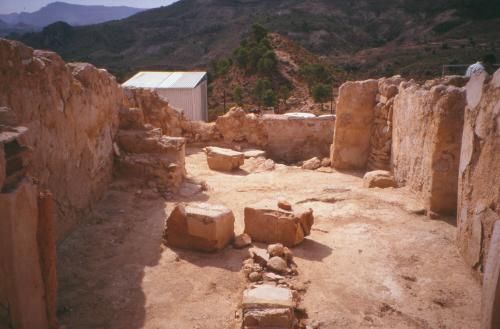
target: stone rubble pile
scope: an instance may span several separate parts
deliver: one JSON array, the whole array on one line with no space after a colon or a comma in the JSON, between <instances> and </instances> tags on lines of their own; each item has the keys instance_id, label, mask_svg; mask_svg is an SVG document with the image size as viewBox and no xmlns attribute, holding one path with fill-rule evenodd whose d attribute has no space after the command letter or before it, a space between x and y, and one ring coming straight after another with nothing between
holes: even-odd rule
<instances>
[{"instance_id":1,"label":"stone rubble pile","mask_svg":"<svg viewBox=\"0 0 500 329\"><path fill-rule=\"evenodd\" d=\"M374 118L370 143L370 153L368 159L367 168L370 170L390 170L391 149L392 141L392 118L394 98L398 93L398 86L404 80L399 76L395 76L390 78L383 78L378 81L379 91L377 95L377 103L374 110Z\"/></svg>"},{"instance_id":2,"label":"stone rubble pile","mask_svg":"<svg viewBox=\"0 0 500 329\"><path fill-rule=\"evenodd\" d=\"M293 259L293 255L290 249L278 243L269 245L266 249L254 247L249 249L249 258L243 262L242 270L250 284L243 293L242 312L242 328L247 329L271 328L280 329L305 328L313 328L308 325L307 312L299 306L300 302L308 287L309 282L303 282L299 280L297 266Z\"/></svg>"}]
</instances>

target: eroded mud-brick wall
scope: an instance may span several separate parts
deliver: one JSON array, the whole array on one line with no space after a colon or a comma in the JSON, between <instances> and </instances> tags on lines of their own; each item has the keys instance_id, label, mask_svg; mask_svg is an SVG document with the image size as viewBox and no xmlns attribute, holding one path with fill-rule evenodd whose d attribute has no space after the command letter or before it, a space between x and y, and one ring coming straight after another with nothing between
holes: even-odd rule
<instances>
[{"instance_id":1,"label":"eroded mud-brick wall","mask_svg":"<svg viewBox=\"0 0 500 329\"><path fill-rule=\"evenodd\" d=\"M86 212L89 208L102 194L111 178L113 161L112 142L118 128L118 111L123 101L123 93L113 76L88 64L79 63L67 64L56 54L52 52L34 50L18 42L0 39L0 107L11 108L16 115L19 125L28 127L27 143L33 150L30 174L38 179L41 187L50 190L54 197L57 211L56 225L58 238L65 236L75 224L78 214Z\"/></svg>"},{"instance_id":2,"label":"eroded mud-brick wall","mask_svg":"<svg viewBox=\"0 0 500 329\"><path fill-rule=\"evenodd\" d=\"M428 84L424 86L411 82L400 84L399 93L395 99L393 109L392 164L395 179L399 185L407 185L422 198L428 211L443 214L452 214L456 212L458 175L458 169L465 102L465 92L462 88L438 83L437 85Z\"/></svg>"},{"instance_id":3,"label":"eroded mud-brick wall","mask_svg":"<svg viewBox=\"0 0 500 329\"><path fill-rule=\"evenodd\" d=\"M500 220L500 69L491 80L482 75L472 77L467 86L467 100L468 104L465 115L459 174L458 223L458 241L459 247L467 263L481 274L484 270L485 262L488 257L490 242L494 225L496 221Z\"/></svg>"}]
</instances>

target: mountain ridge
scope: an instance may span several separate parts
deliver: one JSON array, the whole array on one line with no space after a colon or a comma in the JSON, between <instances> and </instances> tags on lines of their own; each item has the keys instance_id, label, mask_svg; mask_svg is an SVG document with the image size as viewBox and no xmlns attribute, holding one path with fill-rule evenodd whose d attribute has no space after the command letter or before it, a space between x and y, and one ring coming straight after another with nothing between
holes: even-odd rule
<instances>
[{"instance_id":1,"label":"mountain ridge","mask_svg":"<svg viewBox=\"0 0 500 329\"><path fill-rule=\"evenodd\" d=\"M82 5L76 4L72 4L60 1L55 1L33 12L22 12L6 14L0 14L0 20L6 24L10 28L15 29L16 27L22 31L22 25L24 24L28 30L37 31L48 25L61 21L65 22L71 25L78 26L96 24L112 20L123 19L146 9L123 6Z\"/></svg>"},{"instance_id":2,"label":"mountain ridge","mask_svg":"<svg viewBox=\"0 0 500 329\"><path fill-rule=\"evenodd\" d=\"M43 32L24 35L18 39L34 47L51 49L60 53L65 59L75 61L88 61L98 66L104 67L123 79L142 69L195 69L206 68L210 62L230 55L254 23L260 23L270 31L279 33L319 56L323 56L333 65L350 73L354 79L370 75L377 76L401 73L411 77L422 78L439 74L443 63L467 63L475 60L480 53L490 49L479 49L475 45L486 44L495 53L499 47L500 12L484 19L475 18L483 7L477 5L493 3L493 10L500 6L491 0L433 0L362 0L354 2L345 0L313 0L309 1L287 0L268 1L264 0L181 0L169 6L147 10L123 20L83 27L49 26Z\"/></svg>"}]
</instances>

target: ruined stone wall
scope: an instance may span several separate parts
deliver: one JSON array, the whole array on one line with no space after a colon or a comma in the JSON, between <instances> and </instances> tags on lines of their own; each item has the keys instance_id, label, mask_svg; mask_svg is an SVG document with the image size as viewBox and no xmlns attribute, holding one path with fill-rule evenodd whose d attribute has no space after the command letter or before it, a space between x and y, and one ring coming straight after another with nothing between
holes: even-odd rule
<instances>
[{"instance_id":1,"label":"ruined stone wall","mask_svg":"<svg viewBox=\"0 0 500 329\"><path fill-rule=\"evenodd\" d=\"M481 274L484 270L485 262L488 257L491 237L495 222L500 221L500 77L500 69L490 81L485 75L473 76L467 85L467 106L464 125L459 173L458 220L458 241L459 247L467 263Z\"/></svg>"},{"instance_id":2,"label":"ruined stone wall","mask_svg":"<svg viewBox=\"0 0 500 329\"><path fill-rule=\"evenodd\" d=\"M392 166L395 178L399 185L407 185L422 198L427 209L430 213L453 214L456 210L458 169L465 102L465 93L463 88L441 84L427 84L422 86L412 82L403 82L399 88L399 93L395 99L393 109Z\"/></svg>"},{"instance_id":3,"label":"ruined stone wall","mask_svg":"<svg viewBox=\"0 0 500 329\"><path fill-rule=\"evenodd\" d=\"M113 141L118 125L118 111L123 101L123 92L113 77L104 70L97 69L91 65L81 63L67 64L55 53L46 51L34 50L17 42L0 39L0 107L10 108L15 112L19 124L29 128L26 137L27 143L32 149L31 175L38 179L41 187L50 190L54 197L57 211L56 234L59 239L65 236L75 224L78 214L86 212L97 199L101 196L112 176L113 158Z\"/></svg>"},{"instance_id":4,"label":"ruined stone wall","mask_svg":"<svg viewBox=\"0 0 500 329\"><path fill-rule=\"evenodd\" d=\"M390 78L383 78L378 81L378 86L377 103L374 109L374 117L370 142L370 154L368 158L367 166L368 170L390 170L391 149L392 141L392 123L394 99L398 92L398 86L404 80L399 76L395 76Z\"/></svg>"},{"instance_id":5,"label":"ruined stone wall","mask_svg":"<svg viewBox=\"0 0 500 329\"><path fill-rule=\"evenodd\" d=\"M184 137L190 143L205 145L216 145L233 148L255 147L265 150L270 157L278 161L293 162L309 159L313 157L328 157L331 143L333 136L335 118L331 116L311 118L302 118L279 115L265 115L247 114L242 108L233 108L214 122L210 123L199 121L192 121L188 119L180 112L170 107L168 102L159 97L155 91L137 88L125 88L126 106L130 108L140 108L144 114L144 122L158 128L162 128L162 133L169 136Z\"/></svg>"},{"instance_id":6,"label":"ruined stone wall","mask_svg":"<svg viewBox=\"0 0 500 329\"><path fill-rule=\"evenodd\" d=\"M174 137L184 137L189 141L193 143L200 143L212 141L220 141L222 138L215 127L215 123L209 123L202 121L192 121L185 117L183 113L172 108L167 101L160 97L154 90L149 89L124 87L126 106L130 108L140 108L144 115L144 123L150 124L154 127L162 129L162 134Z\"/></svg>"},{"instance_id":7,"label":"ruined stone wall","mask_svg":"<svg viewBox=\"0 0 500 329\"><path fill-rule=\"evenodd\" d=\"M302 160L306 160L315 157L321 158L328 157L333 136L335 119L331 117L301 118L279 115L264 115L262 119L263 124L268 137L268 142L264 147L269 157L275 160L289 163Z\"/></svg>"},{"instance_id":8,"label":"ruined stone wall","mask_svg":"<svg viewBox=\"0 0 500 329\"><path fill-rule=\"evenodd\" d=\"M217 119L215 127L227 145L241 147L256 147L266 151L268 156L276 161L291 162L305 160L314 157L328 157L330 145L333 135L335 118L331 116L324 117L304 118L289 116L268 114L260 116L253 114L246 114L242 109L236 108Z\"/></svg>"}]
</instances>

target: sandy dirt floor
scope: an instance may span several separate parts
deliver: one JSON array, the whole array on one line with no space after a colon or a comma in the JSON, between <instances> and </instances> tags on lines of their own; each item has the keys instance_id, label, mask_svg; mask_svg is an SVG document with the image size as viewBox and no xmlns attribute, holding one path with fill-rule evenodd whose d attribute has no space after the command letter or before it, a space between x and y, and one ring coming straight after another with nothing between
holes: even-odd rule
<instances>
[{"instance_id":1,"label":"sandy dirt floor","mask_svg":"<svg viewBox=\"0 0 500 329\"><path fill-rule=\"evenodd\" d=\"M59 319L70 329L108 328L225 329L239 328L239 304L246 281L239 268L249 252L229 247L217 254L207 254L171 249L161 244L165 218L176 202L204 201L223 204L234 211L236 219L236 233L243 232L243 210L245 206L265 198L284 197L312 208L316 217L312 233L301 245L293 249L301 280L310 284L302 305L306 307L310 318L320 324L320 328L403 328L474 329L479 327L480 287L460 257L454 244L456 228L452 220L430 220L419 214L422 210L414 196L404 189L365 189L358 174L306 171L296 167L279 166L276 170L260 173L249 173L243 170L232 174L209 171L201 149L189 149L186 161L189 175L208 182L209 190L190 197L177 196L168 202L148 190L139 195L120 181L114 182L106 196L91 215L65 240L58 250L59 298Z\"/></svg>"}]
</instances>

